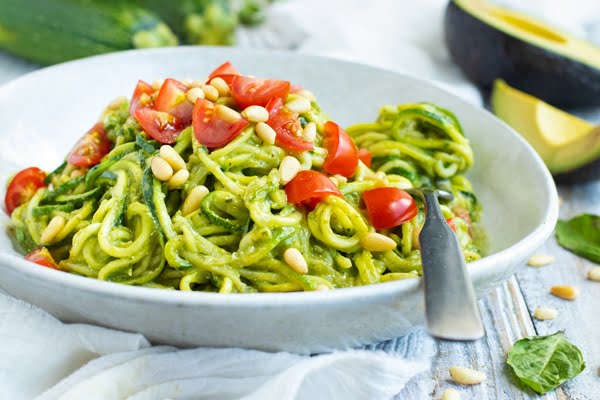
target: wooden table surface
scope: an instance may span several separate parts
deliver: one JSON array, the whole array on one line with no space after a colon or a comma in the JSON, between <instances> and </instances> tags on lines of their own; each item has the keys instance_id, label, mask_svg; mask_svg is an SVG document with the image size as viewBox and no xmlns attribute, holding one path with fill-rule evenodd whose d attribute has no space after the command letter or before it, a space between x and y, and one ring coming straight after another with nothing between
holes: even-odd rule
<instances>
[{"instance_id":1,"label":"wooden table surface","mask_svg":"<svg viewBox=\"0 0 600 400\"><path fill-rule=\"evenodd\" d=\"M425 349L434 351L430 370L412 380L395 399L439 399L446 388L455 387L460 391L463 400L506 399L551 399L600 400L600 283L587 280L586 273L594 264L563 250L552 236L537 253L556 255L556 263L544 267L534 268L525 266L513 277L480 301L487 336L476 343L434 342L421 330L400 339L387 342L372 347L410 355ZM516 340L525 336L550 334L563 329L568 338L582 350L587 367L584 372L558 389L542 396L518 386L505 362L507 353ZM562 202L560 218L568 218L585 212L600 214L600 183L558 188ZM466 366L485 372L488 378L486 383L470 387L459 387L450 382L448 370L453 365ZM0 52L0 84L38 68ZM549 294L549 287L562 284L575 285L581 289L581 296L576 300L571 302L559 299ZM550 306L560 311L558 317L552 321L538 321L531 316L537 306Z\"/></svg>"}]
</instances>

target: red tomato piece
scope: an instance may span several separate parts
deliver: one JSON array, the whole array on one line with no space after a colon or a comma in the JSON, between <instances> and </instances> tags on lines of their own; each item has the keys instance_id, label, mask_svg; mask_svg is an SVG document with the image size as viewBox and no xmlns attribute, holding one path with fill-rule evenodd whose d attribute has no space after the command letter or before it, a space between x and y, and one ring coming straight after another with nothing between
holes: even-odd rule
<instances>
[{"instance_id":1,"label":"red tomato piece","mask_svg":"<svg viewBox=\"0 0 600 400\"><path fill-rule=\"evenodd\" d=\"M110 152L111 147L111 143L106 134L102 123L98 122L82 137L77 142L71 151L67 158L69 164L80 167L90 167L98 164L103 157Z\"/></svg>"},{"instance_id":2,"label":"red tomato piece","mask_svg":"<svg viewBox=\"0 0 600 400\"><path fill-rule=\"evenodd\" d=\"M166 112L159 111L149 108L138 109L135 113L136 118L146 133L161 144L173 144L185 126L184 126L172 115Z\"/></svg>"},{"instance_id":3,"label":"red tomato piece","mask_svg":"<svg viewBox=\"0 0 600 400\"><path fill-rule=\"evenodd\" d=\"M138 80L135 90L130 101L129 110L131 117L135 116L135 112L137 109L152 106L152 100L150 96L153 94L154 90L151 85L142 80Z\"/></svg>"},{"instance_id":4,"label":"red tomato piece","mask_svg":"<svg viewBox=\"0 0 600 400\"><path fill-rule=\"evenodd\" d=\"M418 211L414 199L406 192L397 188L385 187L368 190L363 193L363 197L371 223L377 229L386 229L395 227L415 217Z\"/></svg>"},{"instance_id":5,"label":"red tomato piece","mask_svg":"<svg viewBox=\"0 0 600 400\"><path fill-rule=\"evenodd\" d=\"M358 157L363 163L366 166L370 168L372 161L372 156L371 152L368 149L362 148L358 150Z\"/></svg>"},{"instance_id":6,"label":"red tomato piece","mask_svg":"<svg viewBox=\"0 0 600 400\"><path fill-rule=\"evenodd\" d=\"M42 266L57 270L60 270L57 265L49 251L46 247L38 247L26 255L25 258L27 260Z\"/></svg>"},{"instance_id":7,"label":"red tomato piece","mask_svg":"<svg viewBox=\"0 0 600 400\"><path fill-rule=\"evenodd\" d=\"M455 226L453 218L450 218L446 219L446 221L449 226L452 230L452 231L456 232L456 226Z\"/></svg>"},{"instance_id":8,"label":"red tomato piece","mask_svg":"<svg viewBox=\"0 0 600 400\"><path fill-rule=\"evenodd\" d=\"M164 81L154 103L154 109L161 112L166 112L174 116L180 125L189 125L192 120L192 115L194 106L191 102L187 100L186 93L188 89L184 84L174 79L169 78Z\"/></svg>"},{"instance_id":9,"label":"red tomato piece","mask_svg":"<svg viewBox=\"0 0 600 400\"><path fill-rule=\"evenodd\" d=\"M193 128L196 139L202 144L209 148L215 148L224 146L235 138L245 128L250 124L247 121L240 117L237 121L229 122L220 119L216 110L216 105L208 100L202 99L198 99L195 105L193 115Z\"/></svg>"},{"instance_id":10,"label":"red tomato piece","mask_svg":"<svg viewBox=\"0 0 600 400\"><path fill-rule=\"evenodd\" d=\"M290 82L278 80L257 78L252 78L238 75L233 77L231 85L234 100L238 106L242 109L252 105L266 106L269 101L275 98L284 99L287 97L290 91Z\"/></svg>"},{"instance_id":11,"label":"red tomato piece","mask_svg":"<svg viewBox=\"0 0 600 400\"><path fill-rule=\"evenodd\" d=\"M323 169L330 174L338 174L348 178L353 176L356 170L358 163L358 150L352 138L340 127L335 123L331 121L327 121L324 125L324 138L323 143L328 152L323 165Z\"/></svg>"},{"instance_id":12,"label":"red tomato piece","mask_svg":"<svg viewBox=\"0 0 600 400\"><path fill-rule=\"evenodd\" d=\"M343 196L335 184L326 176L316 171L310 170L300 171L285 187L285 191L289 202L297 206L304 206L312 210L316 205L327 197L331 195L337 196L343 199Z\"/></svg>"},{"instance_id":13,"label":"red tomato piece","mask_svg":"<svg viewBox=\"0 0 600 400\"><path fill-rule=\"evenodd\" d=\"M297 113L291 113L283 107L283 102L281 98L272 98L266 106L269 113L269 119L267 123L270 127L274 129L276 133L276 144L286 150L293 152L300 152L314 149L313 144L301 138L302 132L302 128Z\"/></svg>"},{"instance_id":14,"label":"red tomato piece","mask_svg":"<svg viewBox=\"0 0 600 400\"><path fill-rule=\"evenodd\" d=\"M231 85L231 82L235 76L240 74L236 68L228 61L218 67L210 74L206 83L208 83L214 78L219 77L223 79L229 85Z\"/></svg>"},{"instance_id":15,"label":"red tomato piece","mask_svg":"<svg viewBox=\"0 0 600 400\"><path fill-rule=\"evenodd\" d=\"M36 167L29 167L17 173L10 181L8 185L5 197L5 204L6 210L10 215L19 206L29 201L40 187L46 187L43 180L47 177L45 172Z\"/></svg>"}]
</instances>

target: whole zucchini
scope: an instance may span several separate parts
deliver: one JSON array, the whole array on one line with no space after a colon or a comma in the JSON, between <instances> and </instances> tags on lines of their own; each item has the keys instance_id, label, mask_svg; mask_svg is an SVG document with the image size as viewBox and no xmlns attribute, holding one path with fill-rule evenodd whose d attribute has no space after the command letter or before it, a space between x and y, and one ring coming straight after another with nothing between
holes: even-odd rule
<instances>
[{"instance_id":1,"label":"whole zucchini","mask_svg":"<svg viewBox=\"0 0 600 400\"><path fill-rule=\"evenodd\" d=\"M0 48L35 62L43 64L50 64L107 52L137 48L156 47L178 45L178 40L171 30L156 14L128 1L76 0L0 0Z\"/></svg>"}]
</instances>

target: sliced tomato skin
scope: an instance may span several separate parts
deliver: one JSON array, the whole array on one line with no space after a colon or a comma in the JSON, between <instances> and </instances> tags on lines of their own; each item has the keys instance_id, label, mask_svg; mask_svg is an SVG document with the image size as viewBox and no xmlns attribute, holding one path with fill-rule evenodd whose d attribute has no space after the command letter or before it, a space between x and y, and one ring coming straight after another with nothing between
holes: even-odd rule
<instances>
[{"instance_id":1,"label":"sliced tomato skin","mask_svg":"<svg viewBox=\"0 0 600 400\"><path fill-rule=\"evenodd\" d=\"M179 123L179 121L172 115L166 112L159 111L149 108L143 108L136 110L135 117L148 135L157 141L162 144L173 144L185 126Z\"/></svg>"},{"instance_id":2,"label":"sliced tomato skin","mask_svg":"<svg viewBox=\"0 0 600 400\"><path fill-rule=\"evenodd\" d=\"M370 151L368 149L364 148L360 148L358 151L358 156L359 160L363 162L364 165L370 168L371 167L372 159L372 155Z\"/></svg>"},{"instance_id":3,"label":"sliced tomato skin","mask_svg":"<svg viewBox=\"0 0 600 400\"><path fill-rule=\"evenodd\" d=\"M390 187L382 187L369 190L363 193L363 197L371 223L375 229L387 229L395 227L413 218L417 215L418 211L416 204L411 195L401 189Z\"/></svg>"},{"instance_id":4,"label":"sliced tomato skin","mask_svg":"<svg viewBox=\"0 0 600 400\"><path fill-rule=\"evenodd\" d=\"M104 127L99 121L77 141L67 158L69 164L80 167L90 167L99 163L105 155L109 153L112 145L106 134Z\"/></svg>"},{"instance_id":5,"label":"sliced tomato skin","mask_svg":"<svg viewBox=\"0 0 600 400\"><path fill-rule=\"evenodd\" d=\"M215 104L205 99L198 99L195 104L194 109L192 126L193 124L194 135L198 142L209 148L216 148L224 146L238 136L241 131L250 124L245 119L241 118L238 120L230 123L219 119L215 110Z\"/></svg>"},{"instance_id":6,"label":"sliced tomato skin","mask_svg":"<svg viewBox=\"0 0 600 400\"><path fill-rule=\"evenodd\" d=\"M238 106L243 109L252 105L266 106L269 101L275 98L284 99L289 95L290 89L290 82L286 81L270 79L254 78L239 75L233 77L231 84L232 93L235 101Z\"/></svg>"},{"instance_id":7,"label":"sliced tomato skin","mask_svg":"<svg viewBox=\"0 0 600 400\"><path fill-rule=\"evenodd\" d=\"M28 253L25 257L25 259L32 262L37 264L51 269L60 270L49 251L46 247L37 247L37 248Z\"/></svg>"},{"instance_id":8,"label":"sliced tomato skin","mask_svg":"<svg viewBox=\"0 0 600 400\"><path fill-rule=\"evenodd\" d=\"M192 116L194 104L187 100L186 94L188 89L184 84L172 78L168 78L164 82L154 102L154 109L163 112L167 112L175 117L180 125L189 125L192 120Z\"/></svg>"},{"instance_id":9,"label":"sliced tomato skin","mask_svg":"<svg viewBox=\"0 0 600 400\"><path fill-rule=\"evenodd\" d=\"M455 226L453 218L449 218L447 219L446 220L447 224L448 224L452 231L456 232L456 226Z\"/></svg>"},{"instance_id":10,"label":"sliced tomato skin","mask_svg":"<svg viewBox=\"0 0 600 400\"><path fill-rule=\"evenodd\" d=\"M276 144L288 151L293 152L300 152L313 150L314 146L311 142L301 139L302 129L297 113L292 113L285 109L281 98L272 98L266 106L269 113L269 119L267 123L270 127L274 129L276 133Z\"/></svg>"},{"instance_id":11,"label":"sliced tomato skin","mask_svg":"<svg viewBox=\"0 0 600 400\"><path fill-rule=\"evenodd\" d=\"M236 68L228 61L227 61L215 69L209 76L206 83L208 83L214 78L219 77L223 79L229 86L235 76L240 74Z\"/></svg>"},{"instance_id":12,"label":"sliced tomato skin","mask_svg":"<svg viewBox=\"0 0 600 400\"><path fill-rule=\"evenodd\" d=\"M327 121L324 125L324 136L323 143L328 152L323 164L323 169L327 172L334 175L338 174L348 178L353 176L358 165L358 150L352 138L340 127L334 121Z\"/></svg>"},{"instance_id":13,"label":"sliced tomato skin","mask_svg":"<svg viewBox=\"0 0 600 400\"><path fill-rule=\"evenodd\" d=\"M288 201L297 206L303 206L311 210L315 208L317 204L329 196L337 196L343 199L343 196L335 184L326 176L317 171L309 170L304 171L300 171L291 181L286 184L285 189Z\"/></svg>"},{"instance_id":14,"label":"sliced tomato skin","mask_svg":"<svg viewBox=\"0 0 600 400\"><path fill-rule=\"evenodd\" d=\"M38 189L45 187L44 180L46 177L46 173L37 167L29 167L17 173L10 181L8 185L5 197L5 207L8 214L11 215L16 208L30 200Z\"/></svg>"},{"instance_id":15,"label":"sliced tomato skin","mask_svg":"<svg viewBox=\"0 0 600 400\"><path fill-rule=\"evenodd\" d=\"M152 106L152 100L150 96L155 92L151 85L146 82L142 80L138 80L137 84L130 101L129 110L131 116L134 117L135 115L135 111L140 108Z\"/></svg>"}]
</instances>

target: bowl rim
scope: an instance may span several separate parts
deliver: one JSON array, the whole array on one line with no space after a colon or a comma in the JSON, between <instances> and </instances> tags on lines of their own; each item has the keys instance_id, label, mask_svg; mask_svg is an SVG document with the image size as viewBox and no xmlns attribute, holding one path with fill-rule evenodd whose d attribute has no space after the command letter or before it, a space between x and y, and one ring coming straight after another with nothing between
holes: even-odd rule
<instances>
[{"instance_id":1,"label":"bowl rim","mask_svg":"<svg viewBox=\"0 0 600 400\"><path fill-rule=\"evenodd\" d=\"M17 274L22 274L70 289L76 289L106 296L114 296L135 301L187 306L214 305L253 308L257 306L276 307L298 305L304 306L319 305L343 302L356 298L391 296L418 289L422 284L421 277L339 289L328 291L265 293L232 293L225 296L219 293L205 292L189 292L141 287L104 281L45 268L41 268L19 256L0 251L0 268L14 268ZM540 157L524 138L511 127L484 108L478 107L451 92L441 84L430 80L371 65L328 57L283 50L247 49L218 46L181 46L175 47L129 50L98 55L66 62L32 71L0 85L0 93L36 76L69 66L107 61L143 54L172 54L196 52L222 52L227 54L242 53L264 56L302 57L303 61L315 61L353 65L371 69L375 72L391 73L424 86L431 86L451 97L456 102L476 113L483 113L490 122L502 125L507 132L520 142L542 173L544 189L548 192L548 198L541 223L524 237L512 245L493 254L467 264L467 269L471 279L496 269L498 264L507 259L525 259L529 253L542 245L551 234L558 218L558 193L553 178Z\"/></svg>"}]
</instances>

